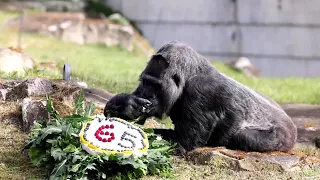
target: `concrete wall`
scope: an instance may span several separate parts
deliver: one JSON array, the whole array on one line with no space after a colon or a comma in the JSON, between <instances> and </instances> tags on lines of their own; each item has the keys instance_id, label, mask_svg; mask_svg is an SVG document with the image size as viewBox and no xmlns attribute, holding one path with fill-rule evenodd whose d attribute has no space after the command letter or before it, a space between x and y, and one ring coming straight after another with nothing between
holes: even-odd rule
<instances>
[{"instance_id":1,"label":"concrete wall","mask_svg":"<svg viewBox=\"0 0 320 180\"><path fill-rule=\"evenodd\" d=\"M265 76L292 76L311 77L320 76L320 41L320 0L159 0L105 0L109 5L115 9L120 11L127 17L136 22L150 42L157 49L166 42L173 40L179 40L188 43L200 53L218 60L227 61L233 60L240 56L246 56L260 69Z\"/></svg>"}]
</instances>

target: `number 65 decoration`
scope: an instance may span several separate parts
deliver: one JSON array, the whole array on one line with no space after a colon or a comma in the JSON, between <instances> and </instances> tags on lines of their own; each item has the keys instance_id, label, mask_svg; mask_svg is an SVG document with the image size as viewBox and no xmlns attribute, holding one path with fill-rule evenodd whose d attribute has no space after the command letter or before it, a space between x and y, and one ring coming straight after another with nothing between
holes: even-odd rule
<instances>
[{"instance_id":1,"label":"number 65 decoration","mask_svg":"<svg viewBox=\"0 0 320 180\"><path fill-rule=\"evenodd\" d=\"M149 147L148 140L146 135L141 129L126 121L118 118L106 118L102 115L100 116L96 116L93 120L88 122L84 124L82 129L80 133L80 139L83 149L89 153L95 155L100 153L113 154L120 153L127 157L131 155L138 157L146 154Z\"/></svg>"}]
</instances>

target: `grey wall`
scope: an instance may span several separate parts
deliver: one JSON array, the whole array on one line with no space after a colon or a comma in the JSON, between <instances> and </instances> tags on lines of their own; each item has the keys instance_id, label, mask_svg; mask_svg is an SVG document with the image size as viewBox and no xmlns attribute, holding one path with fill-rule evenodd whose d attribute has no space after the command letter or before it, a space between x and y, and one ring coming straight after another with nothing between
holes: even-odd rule
<instances>
[{"instance_id":1,"label":"grey wall","mask_svg":"<svg viewBox=\"0 0 320 180\"><path fill-rule=\"evenodd\" d=\"M320 76L320 35L320 0L106 0L107 4L115 9L120 11L126 16L137 23L151 44L157 49L166 42L173 40L180 40L189 44L199 52L204 55L223 61L228 61L233 60L240 56L246 56L260 69L265 76L292 76L311 77Z\"/></svg>"}]
</instances>

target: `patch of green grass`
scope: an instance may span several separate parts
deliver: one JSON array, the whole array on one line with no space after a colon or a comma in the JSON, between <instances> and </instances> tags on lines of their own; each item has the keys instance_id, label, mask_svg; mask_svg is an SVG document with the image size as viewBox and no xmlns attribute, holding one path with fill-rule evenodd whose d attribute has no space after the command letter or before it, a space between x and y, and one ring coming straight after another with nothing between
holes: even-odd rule
<instances>
[{"instance_id":1,"label":"patch of green grass","mask_svg":"<svg viewBox=\"0 0 320 180\"><path fill-rule=\"evenodd\" d=\"M284 78L270 78L266 77L254 78L248 78L243 74L233 70L227 66L223 64L219 63L214 63L214 67L215 65L219 71L224 73L232 78L249 87L273 99L279 103L301 103L316 104L320 104L320 78L300 78L296 77Z\"/></svg>"}]
</instances>

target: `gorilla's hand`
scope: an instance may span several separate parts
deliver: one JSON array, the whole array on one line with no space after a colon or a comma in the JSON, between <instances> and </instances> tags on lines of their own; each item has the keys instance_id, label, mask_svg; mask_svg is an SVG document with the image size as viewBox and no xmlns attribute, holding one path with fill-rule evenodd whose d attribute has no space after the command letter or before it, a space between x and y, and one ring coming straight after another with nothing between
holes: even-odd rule
<instances>
[{"instance_id":1,"label":"gorilla's hand","mask_svg":"<svg viewBox=\"0 0 320 180\"><path fill-rule=\"evenodd\" d=\"M123 93L115 96L108 101L104 109L104 115L107 117L118 117L122 119L129 120L137 119L137 118L150 112L150 107L152 103L149 100L137 97L137 96L130 94L123 94Z\"/></svg>"}]
</instances>

